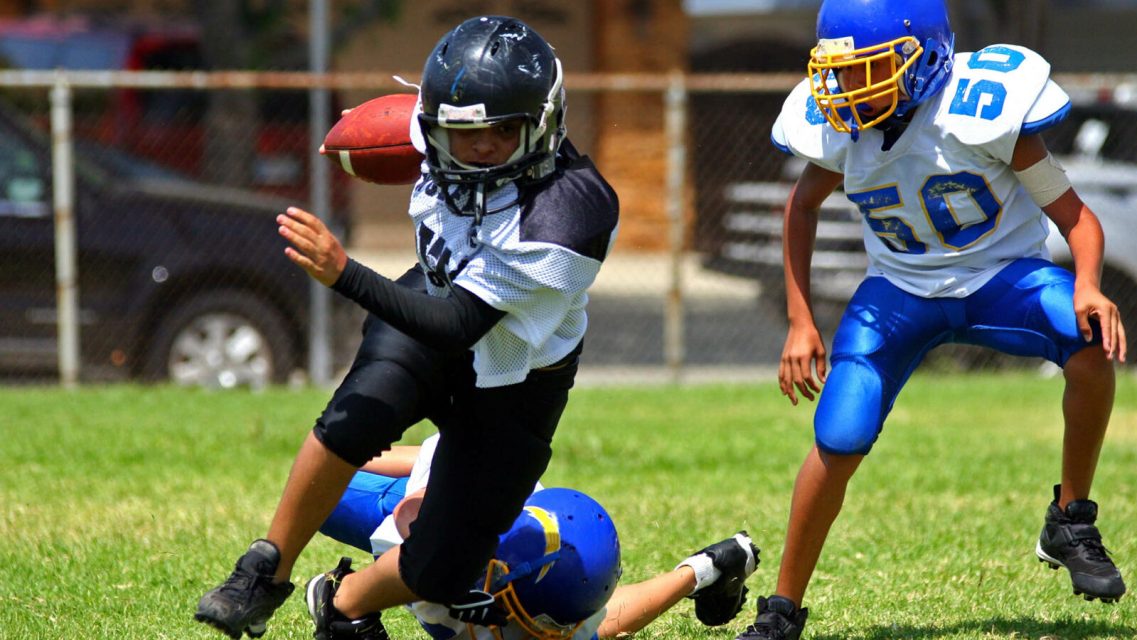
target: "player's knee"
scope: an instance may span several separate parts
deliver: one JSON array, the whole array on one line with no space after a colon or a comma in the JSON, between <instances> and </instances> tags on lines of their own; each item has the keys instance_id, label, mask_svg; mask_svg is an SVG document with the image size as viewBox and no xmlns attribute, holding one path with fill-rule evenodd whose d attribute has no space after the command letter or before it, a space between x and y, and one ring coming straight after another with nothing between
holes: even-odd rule
<instances>
[{"instance_id":1,"label":"player's knee","mask_svg":"<svg viewBox=\"0 0 1137 640\"><path fill-rule=\"evenodd\" d=\"M313 434L318 441L333 454L355 467L360 467L383 450L382 445L370 442L371 438L362 437L358 430L349 429L338 423L327 424L322 420L318 420L312 430Z\"/></svg>"},{"instance_id":2,"label":"player's knee","mask_svg":"<svg viewBox=\"0 0 1137 640\"><path fill-rule=\"evenodd\" d=\"M814 417L815 442L822 452L837 455L864 455L870 451L880 432L891 396L886 393L883 379L874 364L862 358L836 359Z\"/></svg>"},{"instance_id":3,"label":"player's knee","mask_svg":"<svg viewBox=\"0 0 1137 640\"><path fill-rule=\"evenodd\" d=\"M1106 355L1105 351L1098 345L1090 345L1075 353L1068 359L1063 367L1064 376L1069 384L1090 385L1098 387L1113 386L1115 373L1113 362Z\"/></svg>"},{"instance_id":4,"label":"player's knee","mask_svg":"<svg viewBox=\"0 0 1137 640\"><path fill-rule=\"evenodd\" d=\"M816 445L824 453L835 455L865 455L869 453L877 438L878 434L876 429L861 428L857 429L824 430L820 429L816 431Z\"/></svg>"},{"instance_id":5,"label":"player's knee","mask_svg":"<svg viewBox=\"0 0 1137 640\"><path fill-rule=\"evenodd\" d=\"M390 447L406 429L418 420L419 389L415 378L397 364L385 361L377 361L356 367L336 392L313 428L313 434L331 452L357 467Z\"/></svg>"}]
</instances>

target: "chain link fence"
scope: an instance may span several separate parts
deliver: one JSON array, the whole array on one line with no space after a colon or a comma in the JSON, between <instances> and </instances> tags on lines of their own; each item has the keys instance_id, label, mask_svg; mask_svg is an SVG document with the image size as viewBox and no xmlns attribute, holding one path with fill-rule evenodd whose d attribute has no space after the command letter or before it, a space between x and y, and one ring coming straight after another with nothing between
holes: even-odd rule
<instances>
[{"instance_id":1,"label":"chain link fence","mask_svg":"<svg viewBox=\"0 0 1137 640\"><path fill-rule=\"evenodd\" d=\"M358 343L362 311L333 297L323 336L311 335L313 299L308 278L284 258L273 217L289 205L309 206L315 141L309 133L309 91L330 89L334 112L375 95L407 90L385 74L118 72L0 72L0 337L0 373L6 383L162 379L221 388L306 380L315 341L331 345L332 366L342 371ZM775 150L768 133L795 75L675 75L569 76L569 135L613 183L622 201L621 238L593 290L582 379L624 383L768 378L775 372L785 333L779 213L800 164ZM1070 119L1046 135L1084 198L1104 221L1107 233L1106 291L1122 308L1130 335L1137 336L1137 223L1137 125L1134 77L1076 76L1058 79L1076 99ZM367 185L333 169L329 210L320 212L340 233L354 256L391 276L413 263L413 239L405 211L410 188ZM814 272L818 320L828 338L865 265L857 212L837 195L824 208ZM936 361L956 368L1023 366L978 350L938 349Z\"/></svg>"}]
</instances>

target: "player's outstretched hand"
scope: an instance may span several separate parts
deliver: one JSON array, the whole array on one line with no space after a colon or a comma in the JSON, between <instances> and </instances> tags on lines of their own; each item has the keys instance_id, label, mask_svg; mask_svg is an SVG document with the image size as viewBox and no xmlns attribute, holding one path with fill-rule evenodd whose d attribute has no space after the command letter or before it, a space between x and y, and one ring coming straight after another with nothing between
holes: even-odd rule
<instances>
[{"instance_id":1,"label":"player's outstretched hand","mask_svg":"<svg viewBox=\"0 0 1137 640\"><path fill-rule=\"evenodd\" d=\"M293 245L285 249L286 256L312 277L326 286L333 285L345 269L347 262L347 255L337 238L332 234L318 217L296 207L289 207L285 214L277 215L278 233Z\"/></svg>"},{"instance_id":2,"label":"player's outstretched hand","mask_svg":"<svg viewBox=\"0 0 1137 640\"><path fill-rule=\"evenodd\" d=\"M812 402L827 378L826 350L822 339L814 324L807 327L796 328L791 326L788 334L779 365L779 382L781 391L796 407L798 403L797 392ZM817 378L813 377L815 367Z\"/></svg>"},{"instance_id":3,"label":"player's outstretched hand","mask_svg":"<svg viewBox=\"0 0 1137 640\"><path fill-rule=\"evenodd\" d=\"M1076 286L1074 294L1074 307L1080 333L1086 341L1092 340L1093 335L1090 319L1096 319L1101 327L1102 335L1102 346L1108 358L1112 359L1116 357L1118 361L1125 362L1127 349L1125 332L1117 306L1097 288L1090 286L1080 287Z\"/></svg>"}]
</instances>

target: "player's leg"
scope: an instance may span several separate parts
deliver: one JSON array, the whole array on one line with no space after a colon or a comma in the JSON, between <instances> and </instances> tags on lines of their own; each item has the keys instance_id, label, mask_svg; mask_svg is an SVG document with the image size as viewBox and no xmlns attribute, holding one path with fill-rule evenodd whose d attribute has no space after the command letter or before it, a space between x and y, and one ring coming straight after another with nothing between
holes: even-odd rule
<instances>
[{"instance_id":1,"label":"player's leg","mask_svg":"<svg viewBox=\"0 0 1137 640\"><path fill-rule=\"evenodd\" d=\"M243 631L254 637L264 634L264 623L293 590L288 578L297 556L334 509L357 468L401 437L402 432L424 416L427 399L436 391L422 380L432 380L433 368L440 366L423 346L379 321L370 320L355 363L303 444L295 460L265 539L254 542L224 584L203 595L194 617L238 639Z\"/></svg>"},{"instance_id":2,"label":"player's leg","mask_svg":"<svg viewBox=\"0 0 1137 640\"><path fill-rule=\"evenodd\" d=\"M419 421L425 414L422 402L424 391L419 381L402 366L390 360L375 360L353 367L302 446L291 470L266 538L280 549L281 560L275 576L279 580L287 580L297 557L336 506L357 469L369 459L390 447L408 427Z\"/></svg>"},{"instance_id":3,"label":"player's leg","mask_svg":"<svg viewBox=\"0 0 1137 640\"><path fill-rule=\"evenodd\" d=\"M1063 445L1061 491L1059 502L1063 507L1070 502L1089 497L1101 450L1112 410L1115 391L1115 371L1112 363L1097 343L1079 351L1068 359L1063 369L1066 384L1062 402L1065 426Z\"/></svg>"},{"instance_id":4,"label":"player's leg","mask_svg":"<svg viewBox=\"0 0 1137 640\"><path fill-rule=\"evenodd\" d=\"M795 480L782 563L775 594L801 604L831 527L842 507L848 483L864 456L825 453L815 445L807 455Z\"/></svg>"},{"instance_id":5,"label":"player's leg","mask_svg":"<svg viewBox=\"0 0 1137 640\"><path fill-rule=\"evenodd\" d=\"M842 508L848 482L877 439L898 392L928 350L941 343L949 331L939 303L907 294L882 278L869 278L856 290L834 336L831 371L820 396L814 422L816 443L804 460L795 482L789 522L775 595L759 599L757 620L740 635L738 640L791 639L799 637L809 611L800 606L831 527Z\"/></svg>"},{"instance_id":6,"label":"player's leg","mask_svg":"<svg viewBox=\"0 0 1137 640\"><path fill-rule=\"evenodd\" d=\"M968 341L991 346L1016 355L1044 357L1063 367L1066 385L1062 403L1065 424L1060 485L1055 485L1054 500L1049 506L1036 552L1040 559L1053 567L1064 566L1070 571L1075 593L1112 602L1125 592L1124 580L1102 545L1100 532L1096 529L1097 504L1088 499L1113 405L1115 381L1113 364L1105 355L1095 326L1095 339L1087 344L1078 330L1072 304L1074 280L1071 273L1044 260L1020 260L1013 263L969 299L969 313L974 319Z\"/></svg>"},{"instance_id":7,"label":"player's leg","mask_svg":"<svg viewBox=\"0 0 1137 640\"><path fill-rule=\"evenodd\" d=\"M393 514L398 503L405 496L408 477L397 478L361 471L357 471L332 513L320 526L319 532L337 541L369 553L373 553L370 537L384 519Z\"/></svg>"},{"instance_id":8,"label":"player's leg","mask_svg":"<svg viewBox=\"0 0 1137 640\"><path fill-rule=\"evenodd\" d=\"M1088 600L1099 598L1104 602L1115 602L1127 591L1121 573L1109 556L1096 525L1098 506L1089 496L1113 405L1115 383L1113 363L1107 359L1099 344L1095 343L1080 350L1067 360L1064 367L1066 386L1063 399L1064 425L1061 483L1054 488L1054 499L1047 509L1044 526L1036 547L1036 554L1053 568L1064 566L1070 573L1075 594L1081 594Z\"/></svg>"},{"instance_id":9,"label":"player's leg","mask_svg":"<svg viewBox=\"0 0 1137 640\"><path fill-rule=\"evenodd\" d=\"M429 487L405 544L381 556L374 564L343 580L334 604L345 616L352 617L418 600L451 605L466 596L494 553L499 535L509 529L545 469L551 454L551 441L576 373L576 354L554 371L534 372L521 384L478 390L471 379L457 387L453 413L440 423L440 437L433 461Z\"/></svg>"}]
</instances>

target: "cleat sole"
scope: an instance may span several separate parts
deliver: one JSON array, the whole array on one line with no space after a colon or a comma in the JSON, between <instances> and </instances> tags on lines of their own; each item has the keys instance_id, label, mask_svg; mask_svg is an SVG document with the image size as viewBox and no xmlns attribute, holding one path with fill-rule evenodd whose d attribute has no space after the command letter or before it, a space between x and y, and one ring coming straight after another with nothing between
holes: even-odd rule
<instances>
[{"instance_id":1,"label":"cleat sole","mask_svg":"<svg viewBox=\"0 0 1137 640\"><path fill-rule=\"evenodd\" d=\"M194 619L211 627L214 628L235 640L240 640L241 636L241 632L234 633L232 630L213 619L201 614L195 614Z\"/></svg>"}]
</instances>

